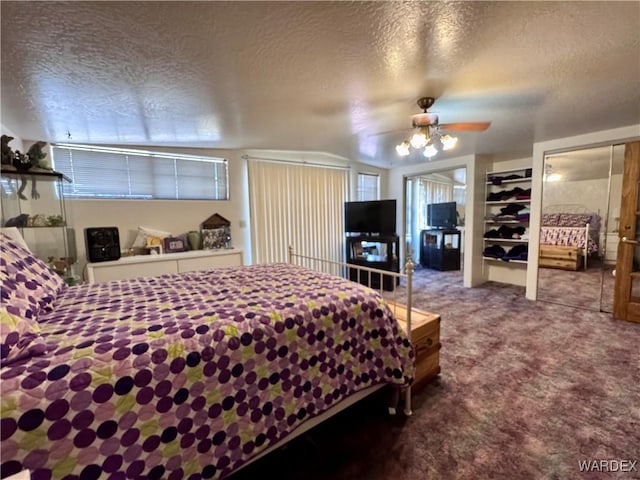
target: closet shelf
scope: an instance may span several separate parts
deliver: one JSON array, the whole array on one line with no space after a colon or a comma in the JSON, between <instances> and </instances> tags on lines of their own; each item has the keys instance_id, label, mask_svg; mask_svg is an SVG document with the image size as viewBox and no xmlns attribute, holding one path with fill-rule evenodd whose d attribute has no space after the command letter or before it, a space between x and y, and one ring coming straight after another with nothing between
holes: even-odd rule
<instances>
[{"instance_id":1,"label":"closet shelf","mask_svg":"<svg viewBox=\"0 0 640 480\"><path fill-rule=\"evenodd\" d=\"M501 221L489 220L485 220L484 223L487 224L497 225L516 224L529 224L529 220L509 220Z\"/></svg>"},{"instance_id":2,"label":"closet shelf","mask_svg":"<svg viewBox=\"0 0 640 480\"><path fill-rule=\"evenodd\" d=\"M530 183L531 181L531 177L526 177L528 178L511 179L507 180L502 180L500 184L496 184L490 181L486 181L487 185L500 186L505 185L503 184L524 183Z\"/></svg>"},{"instance_id":3,"label":"closet shelf","mask_svg":"<svg viewBox=\"0 0 640 480\"><path fill-rule=\"evenodd\" d=\"M483 240L486 242L498 242L515 243L519 243L526 244L530 241L527 239L513 239L493 238L484 238Z\"/></svg>"},{"instance_id":4,"label":"closet shelf","mask_svg":"<svg viewBox=\"0 0 640 480\"><path fill-rule=\"evenodd\" d=\"M521 200L515 199L511 200L491 201L486 201L485 204L488 205L504 205L512 203L521 204L527 204L531 203L531 199L523 199Z\"/></svg>"},{"instance_id":5,"label":"closet shelf","mask_svg":"<svg viewBox=\"0 0 640 480\"><path fill-rule=\"evenodd\" d=\"M502 264L507 264L511 263L520 264L527 264L528 262L524 260L513 260L505 261L499 258L489 257L483 256L483 259L488 261L492 261L499 262Z\"/></svg>"}]
</instances>

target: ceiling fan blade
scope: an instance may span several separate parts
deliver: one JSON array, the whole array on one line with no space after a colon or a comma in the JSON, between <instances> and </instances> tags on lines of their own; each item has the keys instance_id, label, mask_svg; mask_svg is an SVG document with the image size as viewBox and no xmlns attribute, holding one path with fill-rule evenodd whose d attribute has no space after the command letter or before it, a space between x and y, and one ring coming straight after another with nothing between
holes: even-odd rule
<instances>
[{"instance_id":1,"label":"ceiling fan blade","mask_svg":"<svg viewBox=\"0 0 640 480\"><path fill-rule=\"evenodd\" d=\"M412 128L404 128L402 129L397 129L393 130L385 131L369 134L368 137L381 136L385 135L396 134L401 132L405 132L413 130Z\"/></svg>"},{"instance_id":2,"label":"ceiling fan blade","mask_svg":"<svg viewBox=\"0 0 640 480\"><path fill-rule=\"evenodd\" d=\"M488 129L492 122L459 122L457 123L452 123L440 124L439 127L444 130L469 131L484 131Z\"/></svg>"}]
</instances>

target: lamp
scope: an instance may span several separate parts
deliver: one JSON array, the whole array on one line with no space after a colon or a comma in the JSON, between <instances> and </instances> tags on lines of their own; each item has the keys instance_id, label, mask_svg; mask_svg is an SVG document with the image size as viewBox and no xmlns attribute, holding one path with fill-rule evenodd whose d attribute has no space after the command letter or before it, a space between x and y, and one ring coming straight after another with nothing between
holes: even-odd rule
<instances>
[{"instance_id":1,"label":"lamp","mask_svg":"<svg viewBox=\"0 0 640 480\"><path fill-rule=\"evenodd\" d=\"M439 153L440 150L446 151L454 148L459 138L446 134L442 135L437 125L418 126L414 124L416 129L410 140L405 140L394 148L399 156L408 156L411 152L411 148L418 150L423 149L423 155L430 159Z\"/></svg>"}]
</instances>

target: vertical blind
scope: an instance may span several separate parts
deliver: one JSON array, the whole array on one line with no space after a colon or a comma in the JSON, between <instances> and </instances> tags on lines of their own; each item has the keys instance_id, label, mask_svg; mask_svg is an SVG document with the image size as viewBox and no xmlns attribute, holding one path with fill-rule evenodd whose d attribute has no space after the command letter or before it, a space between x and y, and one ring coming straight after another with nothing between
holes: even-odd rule
<instances>
[{"instance_id":1,"label":"vertical blind","mask_svg":"<svg viewBox=\"0 0 640 480\"><path fill-rule=\"evenodd\" d=\"M69 177L73 182L64 185L65 196L76 198L170 199L205 199L228 200L228 171L226 159L141 151L84 146L55 145L52 149L54 168Z\"/></svg>"},{"instance_id":2,"label":"vertical blind","mask_svg":"<svg viewBox=\"0 0 640 480\"><path fill-rule=\"evenodd\" d=\"M367 173L358 173L357 198L360 201L379 200L379 175Z\"/></svg>"},{"instance_id":3,"label":"vertical blind","mask_svg":"<svg viewBox=\"0 0 640 480\"><path fill-rule=\"evenodd\" d=\"M253 240L252 251L254 263L288 262L288 246L291 245L298 254L336 261L342 261L344 257L344 238L343 215L344 203L348 197L349 174L346 169L327 168L318 166L280 163L252 159L248 159L251 229Z\"/></svg>"}]
</instances>

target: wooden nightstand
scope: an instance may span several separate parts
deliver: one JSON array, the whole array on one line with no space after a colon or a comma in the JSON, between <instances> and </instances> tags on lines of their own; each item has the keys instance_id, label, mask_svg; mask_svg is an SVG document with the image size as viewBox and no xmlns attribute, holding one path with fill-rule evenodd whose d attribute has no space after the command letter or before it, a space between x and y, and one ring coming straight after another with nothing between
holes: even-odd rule
<instances>
[{"instance_id":1,"label":"wooden nightstand","mask_svg":"<svg viewBox=\"0 0 640 480\"><path fill-rule=\"evenodd\" d=\"M440 373L439 356L439 352L441 347L440 338L440 316L436 314L419 310L414 308L412 311L412 329L410 337L415 349L415 357L416 369L414 382L412 386L412 392L417 392ZM406 306L387 300L386 302L401 326L406 330Z\"/></svg>"}]
</instances>

